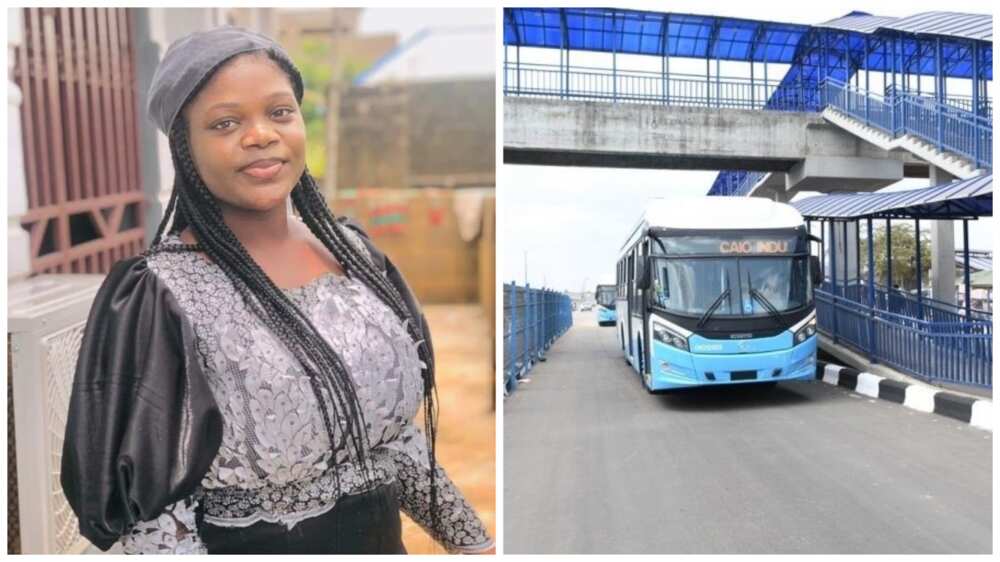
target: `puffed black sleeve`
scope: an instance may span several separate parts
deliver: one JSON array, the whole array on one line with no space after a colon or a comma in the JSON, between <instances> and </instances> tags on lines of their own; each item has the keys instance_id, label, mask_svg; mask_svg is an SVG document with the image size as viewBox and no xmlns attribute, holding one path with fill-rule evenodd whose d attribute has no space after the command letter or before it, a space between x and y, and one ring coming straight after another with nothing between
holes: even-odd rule
<instances>
[{"instance_id":1,"label":"puffed black sleeve","mask_svg":"<svg viewBox=\"0 0 1000 562\"><path fill-rule=\"evenodd\" d=\"M87 320L72 387L61 467L61 481L66 498L79 519L81 534L104 551L138 522L154 519L169 505L193 494L211 464L221 444L223 421L196 354L194 332L172 294L140 256L116 263L100 287Z\"/></svg>"}]
</instances>

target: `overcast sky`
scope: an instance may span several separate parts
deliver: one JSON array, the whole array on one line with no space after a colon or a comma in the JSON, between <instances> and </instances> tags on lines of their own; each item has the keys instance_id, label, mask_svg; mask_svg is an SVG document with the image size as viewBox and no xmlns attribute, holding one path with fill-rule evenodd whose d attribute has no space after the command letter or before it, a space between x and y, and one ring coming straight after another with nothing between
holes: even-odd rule
<instances>
[{"instance_id":1,"label":"overcast sky","mask_svg":"<svg viewBox=\"0 0 1000 562\"><path fill-rule=\"evenodd\" d=\"M675 197L705 195L717 172L661 170L640 170L503 165L498 176L498 191L500 276L505 283L515 280L522 285L525 281L525 261L528 281L533 286L545 286L559 290L590 290L598 282L613 282L615 260L619 249L640 215L645 202L651 197ZM939 1L912 0L907 2L866 1L849 3L840 1L783 3L760 2L697 2L676 0L663 8L672 12L727 16L810 24L836 18L856 10L887 16L904 16L943 9L962 12L983 13L988 3L954 0L944 5ZM994 236L993 219L984 219L970 226L970 248L992 249ZM910 189L928 186L926 180L908 179L886 189ZM609 2L609 6L650 10L648 2ZM962 246L961 225L957 223L956 246Z\"/></svg>"}]
</instances>

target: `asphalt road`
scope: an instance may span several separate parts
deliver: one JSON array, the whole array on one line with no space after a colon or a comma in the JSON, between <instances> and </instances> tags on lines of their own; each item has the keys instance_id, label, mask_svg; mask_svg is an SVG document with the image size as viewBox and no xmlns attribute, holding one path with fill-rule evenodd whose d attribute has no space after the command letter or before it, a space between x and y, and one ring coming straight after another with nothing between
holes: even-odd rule
<instances>
[{"instance_id":1,"label":"asphalt road","mask_svg":"<svg viewBox=\"0 0 1000 562\"><path fill-rule=\"evenodd\" d=\"M940 416L920 412L819 382L784 383L770 391L755 391L749 387L691 390L671 395L648 395L619 351L613 328L599 328L591 312L575 313L574 327L549 350L548 359L529 372L530 381L504 401L504 553L991 553L992 544L992 433Z\"/></svg>"}]
</instances>

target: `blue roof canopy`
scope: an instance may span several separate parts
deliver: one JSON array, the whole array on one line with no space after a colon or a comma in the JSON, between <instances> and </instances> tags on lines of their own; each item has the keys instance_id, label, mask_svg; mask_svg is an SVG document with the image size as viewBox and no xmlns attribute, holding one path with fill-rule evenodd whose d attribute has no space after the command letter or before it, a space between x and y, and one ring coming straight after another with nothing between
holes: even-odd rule
<instances>
[{"instance_id":1,"label":"blue roof canopy","mask_svg":"<svg viewBox=\"0 0 1000 562\"><path fill-rule=\"evenodd\" d=\"M508 45L647 55L721 59L728 60L789 63L793 61L796 47L810 26L722 17L601 8L504 8L504 43Z\"/></svg>"},{"instance_id":2,"label":"blue roof canopy","mask_svg":"<svg viewBox=\"0 0 1000 562\"><path fill-rule=\"evenodd\" d=\"M992 23L989 15L930 12L903 18L883 17L857 12L814 26L713 16L601 8L504 8L504 45L615 53L779 63L803 65L804 78L809 79L818 73L845 80L848 68L891 72L894 42L899 41L898 62L910 73L935 75L934 37L942 37L942 71L946 77L968 78L972 76L972 42L980 43L979 49L981 78L992 79ZM827 60L819 60L822 42L826 42ZM836 68L844 68L843 76L837 76Z\"/></svg>"},{"instance_id":3,"label":"blue roof canopy","mask_svg":"<svg viewBox=\"0 0 1000 562\"><path fill-rule=\"evenodd\" d=\"M806 219L834 219L845 220L865 218L930 219L956 219L992 216L992 173L964 180L921 189L881 193L856 193L819 196L803 199L792 204Z\"/></svg>"}]
</instances>

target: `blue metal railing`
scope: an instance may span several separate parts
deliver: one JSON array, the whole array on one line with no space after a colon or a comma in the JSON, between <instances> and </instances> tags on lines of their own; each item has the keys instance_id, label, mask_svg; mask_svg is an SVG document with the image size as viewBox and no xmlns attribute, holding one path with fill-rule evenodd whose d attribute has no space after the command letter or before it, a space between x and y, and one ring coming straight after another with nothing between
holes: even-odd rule
<instances>
[{"instance_id":1,"label":"blue metal railing","mask_svg":"<svg viewBox=\"0 0 1000 562\"><path fill-rule=\"evenodd\" d=\"M505 395L515 391L519 381L538 361L544 360L544 354L554 341L572 326L572 305L568 295L545 289L533 289L529 287L519 287L513 284L504 284L504 387Z\"/></svg>"},{"instance_id":2,"label":"blue metal railing","mask_svg":"<svg viewBox=\"0 0 1000 562\"><path fill-rule=\"evenodd\" d=\"M890 291L884 285L876 284L874 293L876 307L882 310L934 322L963 322L965 318L965 311L963 306L949 303L927 297L918 298L914 295L897 289ZM838 295L858 302L867 302L867 285L863 280L859 283L852 282L848 285L838 284L836 289ZM974 320L992 321L992 312L975 309L971 309L970 317ZM822 289L827 292L833 292L830 282L824 282Z\"/></svg>"},{"instance_id":3,"label":"blue metal railing","mask_svg":"<svg viewBox=\"0 0 1000 562\"><path fill-rule=\"evenodd\" d=\"M920 302L921 310L918 314L912 308L916 299L895 291L890 294L883 290L881 297L877 296L874 307L868 305L863 285L852 286L845 291L840 288L835 293L827 285L815 291L818 323L821 331L832 337L835 343L851 347L865 354L871 359L931 382L944 382L983 387L992 387L992 318L988 313L974 311L971 320L956 314L942 303L926 300Z\"/></svg>"},{"instance_id":4,"label":"blue metal railing","mask_svg":"<svg viewBox=\"0 0 1000 562\"><path fill-rule=\"evenodd\" d=\"M702 75L629 70L615 70L578 66L570 67L530 63L518 63L506 62L503 86L505 95L665 105L677 106L746 109L763 109L768 100L780 85L780 81L766 81L735 77L713 77L709 79ZM795 110L791 101L783 106L772 108Z\"/></svg>"},{"instance_id":5,"label":"blue metal railing","mask_svg":"<svg viewBox=\"0 0 1000 562\"><path fill-rule=\"evenodd\" d=\"M958 107L960 101L950 99L943 103L930 98L889 88L884 96L853 87L828 77L822 85L823 106L833 106L849 115L894 137L911 134L931 143L939 149L954 152L974 162L977 168L992 168L992 123L990 117L977 115Z\"/></svg>"}]
</instances>

